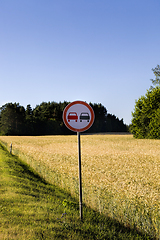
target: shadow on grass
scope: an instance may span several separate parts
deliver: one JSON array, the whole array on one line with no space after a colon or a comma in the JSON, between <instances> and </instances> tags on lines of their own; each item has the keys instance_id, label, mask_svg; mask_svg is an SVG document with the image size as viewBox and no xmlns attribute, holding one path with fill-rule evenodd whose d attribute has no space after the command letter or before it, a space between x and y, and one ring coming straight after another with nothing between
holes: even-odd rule
<instances>
[{"instance_id":1,"label":"shadow on grass","mask_svg":"<svg viewBox=\"0 0 160 240\"><path fill-rule=\"evenodd\" d=\"M152 238L128 227L126 227L118 222L100 214L84 205L83 210L84 219L82 223L79 218L79 204L76 199L72 198L70 194L48 183L35 172L31 167L20 160L19 158L8 153L4 147L0 145L1 158L2 158L5 165L4 166L7 170L7 179L0 183L5 185L6 194L0 196L0 225L2 228L2 236L0 230L0 235L1 239L74 239L93 239L152 239ZM8 185L8 193L7 191L7 187Z\"/></svg>"}]
</instances>

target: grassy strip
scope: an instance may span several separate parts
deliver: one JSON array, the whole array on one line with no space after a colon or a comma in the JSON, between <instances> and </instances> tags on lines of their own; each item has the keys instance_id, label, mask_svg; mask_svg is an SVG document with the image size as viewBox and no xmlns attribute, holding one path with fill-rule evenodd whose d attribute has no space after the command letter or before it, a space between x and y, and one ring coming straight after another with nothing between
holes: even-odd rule
<instances>
[{"instance_id":1,"label":"grassy strip","mask_svg":"<svg viewBox=\"0 0 160 240\"><path fill-rule=\"evenodd\" d=\"M0 239L28 239L79 239L126 239L151 239L149 236L143 235L135 230L125 227L119 223L96 212L84 206L83 210L84 212L84 219L82 223L79 219L79 209L77 200L73 199L68 193L63 191L55 186L49 184L44 180L26 164L22 162L19 158L8 153L1 144L0 146L0 223Z\"/></svg>"}]
</instances>

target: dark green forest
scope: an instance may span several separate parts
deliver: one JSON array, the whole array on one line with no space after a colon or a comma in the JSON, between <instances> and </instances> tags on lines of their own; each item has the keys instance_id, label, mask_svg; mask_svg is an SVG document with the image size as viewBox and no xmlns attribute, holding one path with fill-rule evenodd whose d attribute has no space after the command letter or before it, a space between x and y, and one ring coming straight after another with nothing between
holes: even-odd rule
<instances>
[{"instance_id":1,"label":"dark green forest","mask_svg":"<svg viewBox=\"0 0 160 240\"><path fill-rule=\"evenodd\" d=\"M66 127L63 122L62 116L64 108L70 103L65 101L60 103L52 102L43 102L39 105L32 109L30 104L25 108L18 103L7 103L0 108L0 134L3 135L47 135L70 134L74 134ZM89 105L93 108L95 115L95 120L91 128L85 132L91 133L106 132L127 132L128 126L124 124L123 119L119 120L116 116L109 113L107 113L107 109L101 104L95 104L90 103Z\"/></svg>"}]
</instances>

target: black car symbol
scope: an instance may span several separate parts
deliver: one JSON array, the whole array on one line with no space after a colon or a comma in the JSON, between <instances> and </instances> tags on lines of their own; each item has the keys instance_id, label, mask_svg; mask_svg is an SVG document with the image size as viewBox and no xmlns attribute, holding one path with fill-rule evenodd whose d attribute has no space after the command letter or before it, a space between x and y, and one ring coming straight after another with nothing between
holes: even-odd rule
<instances>
[{"instance_id":1,"label":"black car symbol","mask_svg":"<svg viewBox=\"0 0 160 240\"><path fill-rule=\"evenodd\" d=\"M89 123L90 118L89 114L85 112L82 112L80 115L80 122L82 122L82 120L87 120Z\"/></svg>"}]
</instances>

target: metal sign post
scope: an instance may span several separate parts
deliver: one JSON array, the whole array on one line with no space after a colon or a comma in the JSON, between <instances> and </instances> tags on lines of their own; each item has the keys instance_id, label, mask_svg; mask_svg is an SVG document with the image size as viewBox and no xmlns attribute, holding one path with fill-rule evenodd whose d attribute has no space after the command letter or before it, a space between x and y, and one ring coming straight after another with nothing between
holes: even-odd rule
<instances>
[{"instance_id":1,"label":"metal sign post","mask_svg":"<svg viewBox=\"0 0 160 240\"><path fill-rule=\"evenodd\" d=\"M83 218L82 203L82 183L81 168L81 149L80 136L80 132L77 132L78 140L78 155L79 169L79 203L80 217L81 221Z\"/></svg>"},{"instance_id":2,"label":"metal sign post","mask_svg":"<svg viewBox=\"0 0 160 240\"><path fill-rule=\"evenodd\" d=\"M78 144L78 152L79 172L79 203L80 213L80 217L81 221L83 219L82 204L82 185L81 166L81 149L80 136L80 132L81 132L85 131L91 127L94 121L94 112L90 105L89 106L86 102L80 101L75 101L67 105L63 112L63 120L66 126L66 127L75 132L77 132Z\"/></svg>"}]
</instances>

